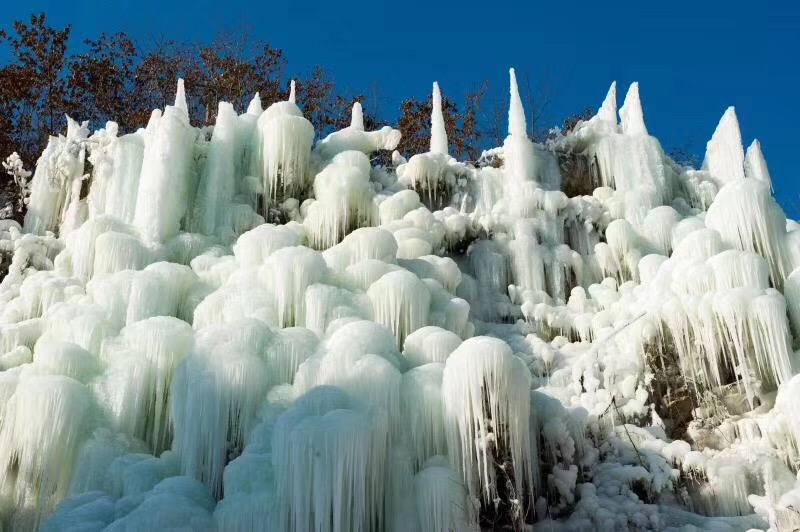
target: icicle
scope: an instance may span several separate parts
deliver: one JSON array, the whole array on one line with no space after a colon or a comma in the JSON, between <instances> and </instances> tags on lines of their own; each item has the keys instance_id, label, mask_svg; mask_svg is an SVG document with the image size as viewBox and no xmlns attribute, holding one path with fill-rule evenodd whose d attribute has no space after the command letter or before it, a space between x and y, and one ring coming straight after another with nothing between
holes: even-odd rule
<instances>
[{"instance_id":1,"label":"icicle","mask_svg":"<svg viewBox=\"0 0 800 532\"><path fill-rule=\"evenodd\" d=\"M316 251L300 246L281 248L265 260L264 264L259 270L259 276L263 281L268 289L274 296L279 326L284 327L305 324L305 291L311 285L322 280L327 273L327 266L321 256Z\"/></svg>"},{"instance_id":2,"label":"icicle","mask_svg":"<svg viewBox=\"0 0 800 532\"><path fill-rule=\"evenodd\" d=\"M98 375L100 366L98 359L81 347L73 343L67 342L57 342L39 341L36 345L33 359L36 369L45 373L61 375L74 379L79 382L87 383L94 377Z\"/></svg>"},{"instance_id":3,"label":"icicle","mask_svg":"<svg viewBox=\"0 0 800 532\"><path fill-rule=\"evenodd\" d=\"M395 340L390 330L384 326L373 321L363 320L349 320L345 319L335 323L336 327L328 330L328 336L325 342L329 354L336 353L342 353L354 359L367 354L375 354L391 362L395 367L400 367L399 355ZM339 371L346 371L350 368L338 368Z\"/></svg>"},{"instance_id":4,"label":"icicle","mask_svg":"<svg viewBox=\"0 0 800 532\"><path fill-rule=\"evenodd\" d=\"M365 413L369 428L369 452L363 457L367 472L366 512L374 528L382 529L384 494L388 453L393 440L398 437L400 422L400 392L401 376L393 359L369 353L360 354L364 349L355 350L353 344L344 349L332 349L329 343L329 351L313 361L318 366L317 373L313 378L315 385L333 385L341 387L347 394L354 410ZM311 383L310 375L297 375L296 390L308 390Z\"/></svg>"},{"instance_id":5,"label":"icicle","mask_svg":"<svg viewBox=\"0 0 800 532\"><path fill-rule=\"evenodd\" d=\"M491 240L482 240L474 242L467 251L467 255L472 271L476 277L482 281L480 287L481 295L488 299L494 294L505 293L509 284L509 268L504 248L495 241Z\"/></svg>"},{"instance_id":6,"label":"icicle","mask_svg":"<svg viewBox=\"0 0 800 532\"><path fill-rule=\"evenodd\" d=\"M432 102L431 127L430 153L439 153L444 155L448 155L448 146L447 135L443 113L441 92L438 83L434 81L433 85Z\"/></svg>"},{"instance_id":7,"label":"icicle","mask_svg":"<svg viewBox=\"0 0 800 532\"><path fill-rule=\"evenodd\" d=\"M702 167L723 184L736 180L744 179L744 155L739 124L734 107L728 107L720 120L718 125L707 145L705 157Z\"/></svg>"},{"instance_id":8,"label":"icicle","mask_svg":"<svg viewBox=\"0 0 800 532\"><path fill-rule=\"evenodd\" d=\"M442 411L443 407L441 387L444 365L439 363L432 363L419 366L403 374L400 392L400 396L405 412L401 432L405 445L411 452L412 460L416 469L421 468L422 464L430 457L441 454L446 454L447 448Z\"/></svg>"},{"instance_id":9,"label":"icicle","mask_svg":"<svg viewBox=\"0 0 800 532\"><path fill-rule=\"evenodd\" d=\"M515 487L519 498L532 489L532 468L537 468L536 457L531 456L529 423L530 409L530 373L521 360L515 357L507 344L499 339L487 337L475 337L465 341L447 358L442 385L445 427L450 464L461 472L470 495L474 497L481 495L487 503L495 497L494 460L490 455L496 450L504 450L510 454L513 463Z\"/></svg>"},{"instance_id":10,"label":"icicle","mask_svg":"<svg viewBox=\"0 0 800 532\"><path fill-rule=\"evenodd\" d=\"M364 296L351 291L324 284L316 284L308 287L305 294L306 316L305 326L320 335L324 334L331 322L343 318L353 318L366 319L370 317L370 312L364 308Z\"/></svg>"},{"instance_id":11,"label":"icicle","mask_svg":"<svg viewBox=\"0 0 800 532\"><path fill-rule=\"evenodd\" d=\"M58 231L63 235L76 228L81 221L81 206L86 204L80 201L80 191L84 174L85 143L89 133L87 123L79 124L67 116L67 136L50 137L48 144L37 163L35 174L31 182L31 193L25 217L24 231L42 235L47 231ZM68 212L71 218L68 224Z\"/></svg>"},{"instance_id":12,"label":"icicle","mask_svg":"<svg viewBox=\"0 0 800 532\"><path fill-rule=\"evenodd\" d=\"M598 120L612 124L616 127L617 123L617 99L616 80L611 85L603 102L596 115Z\"/></svg>"},{"instance_id":13,"label":"icicle","mask_svg":"<svg viewBox=\"0 0 800 532\"><path fill-rule=\"evenodd\" d=\"M41 517L54 509L55 505L66 495L79 444L87 435L90 421L91 395L86 387L73 379L63 376L31 376L21 381L5 409L5 413L0 422L0 485L10 497L15 508L11 517L12 529L36 530Z\"/></svg>"},{"instance_id":14,"label":"icicle","mask_svg":"<svg viewBox=\"0 0 800 532\"><path fill-rule=\"evenodd\" d=\"M214 519L217 529L233 532L248 532L259 529L267 523L275 523L274 494L261 492L241 494L228 496L226 491L226 496L217 505L214 511Z\"/></svg>"},{"instance_id":15,"label":"icicle","mask_svg":"<svg viewBox=\"0 0 800 532\"><path fill-rule=\"evenodd\" d=\"M186 119L188 120L189 116L187 101L185 92L184 79L179 78L177 82L176 96L174 102L174 107L181 111L185 114Z\"/></svg>"},{"instance_id":16,"label":"icicle","mask_svg":"<svg viewBox=\"0 0 800 532\"><path fill-rule=\"evenodd\" d=\"M136 273L130 281L130 289L127 307L125 315L125 324L131 324L154 316L166 316L185 317L182 313L183 305L188 294L198 281L198 278L192 270L185 266L172 263L159 262L148 266L144 271Z\"/></svg>"},{"instance_id":17,"label":"icicle","mask_svg":"<svg viewBox=\"0 0 800 532\"><path fill-rule=\"evenodd\" d=\"M147 256L146 250L138 242L136 238L131 235L132 229L109 215L102 215L87 221L81 228L69 235L66 246L71 262L71 274L88 281L93 276L95 266L99 267L102 273L111 273L118 264L126 267L143 266ZM100 248L101 255L97 255L97 243L103 237ZM123 234L130 235L130 239L120 236ZM106 255L113 252L120 255Z\"/></svg>"},{"instance_id":18,"label":"icicle","mask_svg":"<svg viewBox=\"0 0 800 532\"><path fill-rule=\"evenodd\" d=\"M449 355L462 343L461 338L453 332L434 326L428 326L418 329L407 336L403 348L403 356L411 368L432 363L444 363Z\"/></svg>"},{"instance_id":19,"label":"icicle","mask_svg":"<svg viewBox=\"0 0 800 532\"><path fill-rule=\"evenodd\" d=\"M0 358L0 372L6 372L3 376L10 376L7 370L33 362L33 356L30 349L24 345L18 345L18 346L6 352ZM2 409L8 397L5 396L7 389L2 387L9 383L4 381L0 386L0 409Z\"/></svg>"},{"instance_id":20,"label":"icicle","mask_svg":"<svg viewBox=\"0 0 800 532\"><path fill-rule=\"evenodd\" d=\"M110 179L107 187L105 203L105 212L118 218L126 223L133 223L136 207L138 187L143 159L144 145L144 135L140 132L119 137L114 144L113 157L113 174Z\"/></svg>"},{"instance_id":21,"label":"icicle","mask_svg":"<svg viewBox=\"0 0 800 532\"><path fill-rule=\"evenodd\" d=\"M86 200L89 218L108 212L106 204L108 199L108 190L111 185L110 181L114 178L114 161L113 154L118 143L118 125L112 121L107 121L103 130L96 131L90 138L93 140L88 157L93 169L90 190Z\"/></svg>"},{"instance_id":22,"label":"icicle","mask_svg":"<svg viewBox=\"0 0 800 532\"><path fill-rule=\"evenodd\" d=\"M365 492L366 476L365 460L369 450L368 425L364 417L348 409L350 401L341 389L331 386L318 386L301 397L290 410L281 415L276 424L272 444L272 454L280 507L280 528L287 530L330 530L332 516L336 521L333 530L354 530L366 524ZM315 447L317 453L325 453L325 459L314 460L310 450ZM312 486L315 491L315 497L308 496ZM349 451L337 445L353 446ZM311 525L312 518L316 520L316 526Z\"/></svg>"},{"instance_id":23,"label":"icicle","mask_svg":"<svg viewBox=\"0 0 800 532\"><path fill-rule=\"evenodd\" d=\"M467 491L457 472L447 466L446 462L441 456L439 460L431 460L431 464L416 475L414 481L414 487L417 509L418 524L421 530L433 532L446 532L454 530L465 531L475 531L479 530L476 513Z\"/></svg>"},{"instance_id":24,"label":"icicle","mask_svg":"<svg viewBox=\"0 0 800 532\"><path fill-rule=\"evenodd\" d=\"M260 142L260 155L261 161L260 170L263 181L263 188L270 201L284 200L304 192L308 184L311 150L314 138L314 129L312 124L304 118L292 99L288 102L276 102L260 115L257 125Z\"/></svg>"},{"instance_id":25,"label":"icicle","mask_svg":"<svg viewBox=\"0 0 800 532\"><path fill-rule=\"evenodd\" d=\"M363 111L362 106L360 102L355 101L352 108L350 128L360 131L364 131L365 128L364 123Z\"/></svg>"},{"instance_id":26,"label":"icicle","mask_svg":"<svg viewBox=\"0 0 800 532\"><path fill-rule=\"evenodd\" d=\"M308 227L312 244L319 249L326 249L338 243L350 232L359 227L371 225L374 207L372 200L374 192L370 182L370 166L368 157L360 151L344 151L334 156L331 162L314 178L314 189L317 201L309 204L304 225Z\"/></svg>"},{"instance_id":27,"label":"icicle","mask_svg":"<svg viewBox=\"0 0 800 532\"><path fill-rule=\"evenodd\" d=\"M619 109L619 113L622 133L626 135L647 135L648 132L645 125L641 103L639 95L639 87L638 82L633 82L628 89L623 106Z\"/></svg>"},{"instance_id":28,"label":"icicle","mask_svg":"<svg viewBox=\"0 0 800 532\"><path fill-rule=\"evenodd\" d=\"M744 287L763 289L769 288L769 268L765 260L759 255L755 253L736 250L725 250L709 258L706 262L713 272L714 280L714 289L718 291Z\"/></svg>"},{"instance_id":29,"label":"icicle","mask_svg":"<svg viewBox=\"0 0 800 532\"><path fill-rule=\"evenodd\" d=\"M527 137L527 128L525 114L518 87L514 68L509 68L510 86L510 99L508 119L508 132L509 136L514 136Z\"/></svg>"},{"instance_id":30,"label":"icicle","mask_svg":"<svg viewBox=\"0 0 800 532\"><path fill-rule=\"evenodd\" d=\"M762 152L760 143L756 138L747 149L744 163L745 167L744 169L746 178L756 179L767 183L772 191L772 183L771 178L766 161Z\"/></svg>"},{"instance_id":31,"label":"icicle","mask_svg":"<svg viewBox=\"0 0 800 532\"><path fill-rule=\"evenodd\" d=\"M180 457L181 472L201 481L217 496L221 491L223 468L230 458L240 454L245 437L251 427L258 407L262 403L268 382L267 366L261 357L270 332L263 323L252 320L242 320L235 323L206 329L196 339L192 354L182 361L175 372L170 390L170 414L174 428L174 440L172 448Z\"/></svg>"},{"instance_id":32,"label":"icicle","mask_svg":"<svg viewBox=\"0 0 800 532\"><path fill-rule=\"evenodd\" d=\"M266 523L277 519L277 499L274 480L274 471L271 454L260 452L259 444L252 440L247 446L244 453L226 466L224 477L224 490L225 498L215 507L214 516L219 530L230 530L234 532L246 532L259 529ZM273 425L269 422L254 427L254 432L267 425ZM268 445L272 442L262 442Z\"/></svg>"},{"instance_id":33,"label":"icicle","mask_svg":"<svg viewBox=\"0 0 800 532\"><path fill-rule=\"evenodd\" d=\"M791 372L791 358L789 326L786 317L786 306L782 296L771 288L763 293L750 288L735 288L715 293L711 302L715 320L720 330L716 332L710 323L698 325L696 334L705 336L703 341L707 354L715 357L717 352L721 353L727 366L735 369L741 376L739 383L743 388L751 408L755 406L754 400L761 390L768 391L789 379ZM712 358L708 363L714 373L713 383L720 385L716 362ZM757 380L760 384L760 389L754 385Z\"/></svg>"},{"instance_id":34,"label":"icicle","mask_svg":"<svg viewBox=\"0 0 800 532\"><path fill-rule=\"evenodd\" d=\"M786 303L784 297L774 289L769 289L763 294L751 300L748 311L748 316L750 335L753 345L752 350L756 362L754 370L759 374L764 382L765 388L774 388L790 379L792 375L792 366L791 335L787 315Z\"/></svg>"},{"instance_id":35,"label":"icicle","mask_svg":"<svg viewBox=\"0 0 800 532\"><path fill-rule=\"evenodd\" d=\"M163 242L176 235L180 229L181 221L189 205L189 198L192 191L193 167L193 149L196 132L190 127L186 111L169 105L161 116L155 123L152 129L148 128L148 138L145 146L134 219L136 225L147 240Z\"/></svg>"},{"instance_id":36,"label":"icicle","mask_svg":"<svg viewBox=\"0 0 800 532\"><path fill-rule=\"evenodd\" d=\"M296 103L296 86L295 81L293 78L290 82L290 91L289 96L287 101L294 104Z\"/></svg>"},{"instance_id":37,"label":"icicle","mask_svg":"<svg viewBox=\"0 0 800 532\"><path fill-rule=\"evenodd\" d=\"M398 347L402 345L408 335L417 329L428 324L428 317L430 302L430 292L418 277L405 270L400 270L385 274L368 289L367 293L373 305L376 321L391 329L395 335Z\"/></svg>"},{"instance_id":38,"label":"icicle","mask_svg":"<svg viewBox=\"0 0 800 532\"><path fill-rule=\"evenodd\" d=\"M121 469L117 466L124 460L123 456L132 454L140 456L147 452L146 446L139 441L120 433L116 432L109 428L104 427L95 430L90 438L81 445L75 464L70 484L70 495L73 496L93 491L97 492L110 488L114 495L118 495L116 477L113 482L108 482L115 473ZM70 504L60 504L59 509L63 508ZM112 488L109 484L115 484Z\"/></svg>"},{"instance_id":39,"label":"icicle","mask_svg":"<svg viewBox=\"0 0 800 532\"><path fill-rule=\"evenodd\" d=\"M255 94L249 103L247 109L247 114L255 116L259 116L263 111L260 94L261 93L257 92Z\"/></svg>"},{"instance_id":40,"label":"icicle","mask_svg":"<svg viewBox=\"0 0 800 532\"><path fill-rule=\"evenodd\" d=\"M800 268L793 270L786 280L784 286L784 291L788 312L791 322L792 329L795 338L800 339Z\"/></svg>"},{"instance_id":41,"label":"icicle","mask_svg":"<svg viewBox=\"0 0 800 532\"><path fill-rule=\"evenodd\" d=\"M319 344L319 338L313 331L302 327L292 327L279 330L275 339L270 345L264 356L268 366L269 372L270 385L292 383L300 365L314 354Z\"/></svg>"},{"instance_id":42,"label":"icicle","mask_svg":"<svg viewBox=\"0 0 800 532\"><path fill-rule=\"evenodd\" d=\"M447 135L443 113L441 92L438 83L434 81L432 96L430 151L426 154L417 154L411 158L407 165L398 168L398 177L400 181L418 190L428 200L428 204L432 210L440 208L439 195L443 192L449 196L448 187L452 188L452 183L448 183L446 174L450 161L448 154Z\"/></svg>"},{"instance_id":43,"label":"icicle","mask_svg":"<svg viewBox=\"0 0 800 532\"><path fill-rule=\"evenodd\" d=\"M524 235L510 242L509 247L512 257L512 267L514 283L521 288L532 290L545 290L545 275L542 251L535 237Z\"/></svg>"},{"instance_id":44,"label":"icicle","mask_svg":"<svg viewBox=\"0 0 800 532\"><path fill-rule=\"evenodd\" d=\"M231 209L231 202L235 192L235 166L237 123L237 115L230 103L220 102L216 120L202 177L201 177L195 199L193 217L194 231L212 236L225 229L232 230Z\"/></svg>"},{"instance_id":45,"label":"icicle","mask_svg":"<svg viewBox=\"0 0 800 532\"><path fill-rule=\"evenodd\" d=\"M104 346L104 350L112 366L102 387L113 406L113 412L118 429L129 435L145 441L156 456L169 447L172 435L171 421L169 413L170 386L175 369L187 354L193 339L193 331L187 323L172 317L161 316L147 319L125 327L118 337Z\"/></svg>"},{"instance_id":46,"label":"icicle","mask_svg":"<svg viewBox=\"0 0 800 532\"><path fill-rule=\"evenodd\" d=\"M446 205L454 187L456 178L451 166L451 159L446 154L429 152L412 156L408 162L398 167L397 172L399 182L415 190L431 210L437 210Z\"/></svg>"},{"instance_id":47,"label":"icicle","mask_svg":"<svg viewBox=\"0 0 800 532\"><path fill-rule=\"evenodd\" d=\"M638 89L629 92L624 105L619 111L620 117L626 116L619 129L624 135L607 134L600 137L597 142L590 144L587 154L592 165L592 179L599 178L599 183L626 194L615 197L614 203L620 202L619 207L621 211L617 217L624 217L636 225L641 224L648 210L671 201L673 176L665 164L663 151L657 140L648 135L641 116L641 105L638 99Z\"/></svg>"},{"instance_id":48,"label":"icicle","mask_svg":"<svg viewBox=\"0 0 800 532\"><path fill-rule=\"evenodd\" d=\"M772 196L767 183L753 179L740 179L728 183L719 191L713 203L709 208L705 218L707 226L719 232L725 242L741 250L758 253L766 259L770 267L772 281L776 287L781 287L788 272L788 259L785 247L786 220L782 211Z\"/></svg>"},{"instance_id":49,"label":"icicle","mask_svg":"<svg viewBox=\"0 0 800 532\"><path fill-rule=\"evenodd\" d=\"M526 201L538 187L538 183L534 181L538 176L536 151L533 142L528 138L525 114L517 83L515 72L513 68L509 70L510 84L510 99L508 117L508 135L504 141L503 147L504 155L504 167L507 178L504 192L508 202L512 216L524 216L523 212L527 205Z\"/></svg>"},{"instance_id":50,"label":"icicle","mask_svg":"<svg viewBox=\"0 0 800 532\"><path fill-rule=\"evenodd\" d=\"M136 236L114 231L109 231L98 236L95 242L95 248L93 274L98 275L113 273L127 269L136 270L141 270L150 262L151 258L150 250L145 247Z\"/></svg>"},{"instance_id":51,"label":"icicle","mask_svg":"<svg viewBox=\"0 0 800 532\"><path fill-rule=\"evenodd\" d=\"M286 247L301 246L304 242L304 232L302 226L289 224L281 226L277 226L270 224L263 224L241 235L233 246L233 252L238 263L244 267L259 266L273 253L279 249Z\"/></svg>"},{"instance_id":52,"label":"icicle","mask_svg":"<svg viewBox=\"0 0 800 532\"><path fill-rule=\"evenodd\" d=\"M352 265L365 260L374 259L390 263L395 261L398 247L395 239L391 232L380 228L371 227L358 229L349 234L337 245L325 251L323 255L330 268L340 272Z\"/></svg>"}]
</instances>

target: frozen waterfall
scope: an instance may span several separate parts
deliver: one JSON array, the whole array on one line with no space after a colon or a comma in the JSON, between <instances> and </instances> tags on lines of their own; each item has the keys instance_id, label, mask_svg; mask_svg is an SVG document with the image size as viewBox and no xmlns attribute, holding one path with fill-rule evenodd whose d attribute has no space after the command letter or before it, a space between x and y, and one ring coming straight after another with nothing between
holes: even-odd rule
<instances>
[{"instance_id":1,"label":"frozen waterfall","mask_svg":"<svg viewBox=\"0 0 800 532\"><path fill-rule=\"evenodd\" d=\"M735 111L728 108L710 139L702 169L683 167L670 160L647 128L638 83L631 84L620 108L614 82L594 117L537 145L528 135L523 96L511 68L507 138L476 163L458 162L450 151L440 85L433 83L429 152L393 155L388 166L374 165L373 154L397 149L401 132L389 126L367 132L360 103L354 103L349 127L318 139L292 83L289 99L264 106L258 93L245 111L220 101L214 128L204 131L190 124L184 82L179 80L175 101L129 135L111 121L95 131L68 117L66 134L51 138L37 165L25 224L0 222L0 248L13 258L0 287L0 530L150 530L445 531L537 526L544 530L793 529L800 527L800 414L800 225L787 219L771 193L771 177L758 140L745 151Z\"/></svg>"}]
</instances>

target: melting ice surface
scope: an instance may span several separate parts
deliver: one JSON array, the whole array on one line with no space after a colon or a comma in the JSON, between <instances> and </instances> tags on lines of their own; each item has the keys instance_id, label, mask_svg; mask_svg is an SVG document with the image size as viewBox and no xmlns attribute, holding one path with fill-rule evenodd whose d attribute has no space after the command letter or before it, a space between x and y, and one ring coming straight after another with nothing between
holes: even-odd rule
<instances>
[{"instance_id":1,"label":"melting ice surface","mask_svg":"<svg viewBox=\"0 0 800 532\"><path fill-rule=\"evenodd\" d=\"M793 529L800 526L800 376L800 226L786 219L771 193L770 175L758 141L744 150L735 111L725 111L699 170L676 165L647 131L637 83L631 86L619 111L613 83L596 116L542 147L527 138L524 111L512 69L508 137L474 166L449 156L439 85L434 84L430 151L377 167L370 156L397 147L401 133L389 127L367 132L357 102L350 126L319 140L294 96L263 109L258 95L243 114L222 101L213 129L190 125L182 81L174 105L154 111L145 129L122 136L113 122L94 132L70 119L65 136L53 137L38 162L25 227L3 221L0 244L14 258L0 288L0 522L3 530L116 530L459 531L491 526L491 520L548 530Z\"/></svg>"}]
</instances>

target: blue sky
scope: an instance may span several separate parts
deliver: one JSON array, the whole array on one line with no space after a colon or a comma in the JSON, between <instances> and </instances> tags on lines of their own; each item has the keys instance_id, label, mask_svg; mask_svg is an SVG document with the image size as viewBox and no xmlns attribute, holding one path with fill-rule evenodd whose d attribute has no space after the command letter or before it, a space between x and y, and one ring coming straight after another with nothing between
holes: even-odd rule
<instances>
[{"instance_id":1,"label":"blue sky","mask_svg":"<svg viewBox=\"0 0 800 532\"><path fill-rule=\"evenodd\" d=\"M542 80L552 88L546 119L557 125L566 115L600 104L611 80L620 83L620 100L629 82L639 80L647 125L666 148L687 147L700 154L727 105L735 105L746 144L759 137L770 168L779 201L793 217L800 217L800 186L794 162L800 116L800 7L791 1L765 2L682 0L663 2L625 0L616 2L471 0L440 2L411 0L393 3L358 0L350 2L279 2L220 0L25 0L4 5L4 25L39 11L46 12L52 25L73 24L73 42L105 32L125 31L141 42L161 36L188 42L211 40L217 33L244 30L284 50L289 60L287 74L308 72L316 64L326 67L340 87L366 93L377 81L386 115L393 116L403 97L425 97L433 80L438 80L445 93L460 99L464 92L488 78L493 98L506 98L507 68L512 65L535 81Z\"/></svg>"}]
</instances>

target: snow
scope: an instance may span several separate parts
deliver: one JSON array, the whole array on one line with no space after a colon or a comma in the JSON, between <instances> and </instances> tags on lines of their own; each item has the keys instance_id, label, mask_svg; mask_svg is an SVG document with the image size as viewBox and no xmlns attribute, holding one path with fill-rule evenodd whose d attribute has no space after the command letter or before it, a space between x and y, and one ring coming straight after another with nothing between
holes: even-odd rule
<instances>
[{"instance_id":1,"label":"snow","mask_svg":"<svg viewBox=\"0 0 800 532\"><path fill-rule=\"evenodd\" d=\"M349 126L318 140L292 82L288 99L263 108L257 93L245 111L220 101L215 126L201 129L189 124L185 82L179 80L174 104L153 112L146 128L123 136L113 121L96 130L69 118L65 135L51 138L35 169L25 224L0 223L0 254L9 271L0 284L0 528L14 530L127 530L185 528L196 530L476 530L497 518L519 529L791 529L797 525L800 418L797 414L800 329L800 230L772 198L770 173L758 140L745 151L735 111L727 110L709 143L703 169L683 167L670 160L645 124L638 83L632 83L619 110L614 82L595 116L539 145L530 140L516 73L510 69L508 137L476 162L459 162L449 154L440 87L433 83L430 150L420 154L393 153L389 167L375 164L375 152L396 150L401 132L389 126L366 132L362 105L354 102Z\"/></svg>"}]
</instances>

